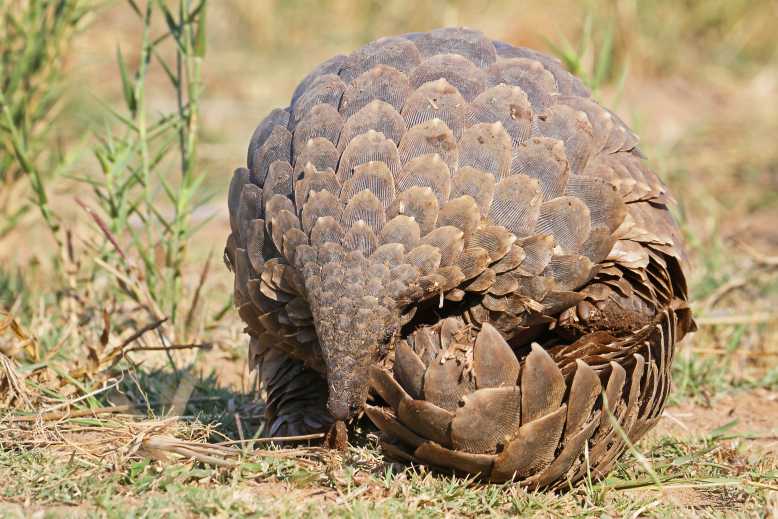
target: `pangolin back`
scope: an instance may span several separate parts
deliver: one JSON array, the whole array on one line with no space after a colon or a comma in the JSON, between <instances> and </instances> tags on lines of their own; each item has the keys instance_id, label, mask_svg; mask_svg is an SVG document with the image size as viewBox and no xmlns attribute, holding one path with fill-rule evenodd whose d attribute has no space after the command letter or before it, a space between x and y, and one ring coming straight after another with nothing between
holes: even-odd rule
<instances>
[{"instance_id":1,"label":"pangolin back","mask_svg":"<svg viewBox=\"0 0 778 519\"><path fill-rule=\"evenodd\" d=\"M605 474L626 443L607 415L612 415L633 442L657 421L665 403L675 342L694 326L686 304L685 257L677 227L669 213L667 189L645 163L636 136L618 117L592 99L586 87L554 59L532 50L492 41L472 29L449 28L376 40L347 56L337 56L320 65L298 85L287 108L274 110L259 124L250 141L247 167L236 170L229 189L230 226L225 257L235 272L235 303L250 335L250 363L258 369L268 405L269 435L317 431L363 410L383 432L387 454L500 481L513 479L535 487L584 476L583 453L587 445L593 474ZM368 378L381 403L367 407Z\"/></svg>"}]
</instances>

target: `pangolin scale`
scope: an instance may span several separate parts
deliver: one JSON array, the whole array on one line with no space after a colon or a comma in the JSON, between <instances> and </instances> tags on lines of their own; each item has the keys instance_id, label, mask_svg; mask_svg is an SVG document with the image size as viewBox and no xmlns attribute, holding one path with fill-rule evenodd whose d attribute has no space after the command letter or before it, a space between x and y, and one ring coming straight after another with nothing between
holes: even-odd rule
<instances>
[{"instance_id":1,"label":"pangolin scale","mask_svg":"<svg viewBox=\"0 0 778 519\"><path fill-rule=\"evenodd\" d=\"M385 454L498 482L512 480L534 488L573 482L589 473L596 477L606 474L629 440L636 441L659 420L670 385L670 370L675 344L694 328L684 278L687 262L679 230L668 210L670 195L641 155L636 135L614 114L594 101L586 87L548 55L488 39L473 29L449 28L379 39L346 56L339 55L321 64L297 86L288 108L273 110L258 126L249 144L247 167L235 171L228 194L231 230L224 258L235 274L234 301L250 338L250 364L258 373L267 407L267 435L292 435L324 430L365 413L382 432Z\"/></svg>"}]
</instances>

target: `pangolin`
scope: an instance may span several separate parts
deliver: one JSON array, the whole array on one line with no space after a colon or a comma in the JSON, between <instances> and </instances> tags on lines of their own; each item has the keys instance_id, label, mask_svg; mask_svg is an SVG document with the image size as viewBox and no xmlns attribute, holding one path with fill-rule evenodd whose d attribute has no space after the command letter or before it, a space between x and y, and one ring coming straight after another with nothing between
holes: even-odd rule
<instances>
[{"instance_id":1,"label":"pangolin","mask_svg":"<svg viewBox=\"0 0 778 519\"><path fill-rule=\"evenodd\" d=\"M246 167L236 169L228 193L231 232L224 257L234 274L234 301L249 336L249 365L258 372L267 412L266 434L276 436L336 429L364 412L382 432L382 447L388 456L495 481L512 480L531 487L545 487L606 474L629 440L636 441L659 419L668 393L674 346L693 327L684 275L687 265L680 232L669 211L670 194L645 161L636 136L619 117L593 99L588 89L555 59L536 51L491 40L471 28L447 28L380 39L322 63L298 85L287 108L273 110L257 127L250 140Z\"/></svg>"}]
</instances>

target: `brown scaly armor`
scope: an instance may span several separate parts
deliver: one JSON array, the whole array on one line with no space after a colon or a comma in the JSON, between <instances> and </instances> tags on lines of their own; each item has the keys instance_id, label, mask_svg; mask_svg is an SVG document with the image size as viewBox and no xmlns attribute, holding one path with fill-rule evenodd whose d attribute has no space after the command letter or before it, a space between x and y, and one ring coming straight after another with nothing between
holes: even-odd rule
<instances>
[{"instance_id":1,"label":"brown scaly armor","mask_svg":"<svg viewBox=\"0 0 778 519\"><path fill-rule=\"evenodd\" d=\"M489 40L476 30L450 28L377 40L346 56L337 56L319 66L296 88L289 107L272 111L258 126L250 142L247 167L236 170L229 189L230 231L225 257L235 274L235 302L250 337L250 363L258 372L267 405L268 435L290 435L324 430L365 412L384 434L383 445L387 455L498 481L514 480L531 487L542 487L605 474L625 448L625 437L634 442L658 421L668 393L674 346L694 325L688 306L684 273L687 263L679 231L669 212L667 189L645 163L636 137L617 116L593 100L585 86L554 59L535 51Z\"/></svg>"}]
</instances>

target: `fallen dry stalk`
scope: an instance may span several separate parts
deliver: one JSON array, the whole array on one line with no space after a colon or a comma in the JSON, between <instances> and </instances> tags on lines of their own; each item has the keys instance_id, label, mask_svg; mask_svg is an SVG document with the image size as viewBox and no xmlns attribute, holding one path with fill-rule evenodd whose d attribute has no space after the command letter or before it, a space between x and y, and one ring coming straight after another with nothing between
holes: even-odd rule
<instances>
[{"instance_id":1,"label":"fallen dry stalk","mask_svg":"<svg viewBox=\"0 0 778 519\"><path fill-rule=\"evenodd\" d=\"M88 393L84 394L77 398L62 402L46 409L41 412L43 414L47 414L63 408L72 406L77 403L83 401L117 387L121 381L117 379L110 379L110 384L106 382L101 388Z\"/></svg>"},{"instance_id":2,"label":"fallen dry stalk","mask_svg":"<svg viewBox=\"0 0 778 519\"><path fill-rule=\"evenodd\" d=\"M175 454L200 461L204 463L221 467L234 467L238 465L237 459L240 455L240 450L213 444L205 444L180 440L174 437L166 436L154 436L144 439L142 446L142 451L157 459L167 459L169 454Z\"/></svg>"},{"instance_id":3,"label":"fallen dry stalk","mask_svg":"<svg viewBox=\"0 0 778 519\"><path fill-rule=\"evenodd\" d=\"M4 344L0 342L0 353L10 354L13 351L20 351L24 350L30 357L33 361L37 361L39 357L38 344L31 335L25 331L23 327L18 323L11 313L0 310L0 337L9 330L13 336L13 347L7 349L10 351L3 351Z\"/></svg>"},{"instance_id":4,"label":"fallen dry stalk","mask_svg":"<svg viewBox=\"0 0 778 519\"><path fill-rule=\"evenodd\" d=\"M324 434L279 437L208 443L212 428L197 422L186 422L177 417L149 420L139 415L123 414L135 409L134 404L90 409L57 411L32 415L0 417L0 449L42 449L51 454L97 466L122 467L132 460L151 458L163 463L193 461L220 468L235 468L243 463L267 459L293 459L300 463L309 465L332 457L333 453L320 447L301 447L289 449L242 449L238 444L267 444L320 439ZM78 418L90 418L94 420L86 424Z\"/></svg>"},{"instance_id":5,"label":"fallen dry stalk","mask_svg":"<svg viewBox=\"0 0 778 519\"><path fill-rule=\"evenodd\" d=\"M156 329L166 322L169 319L166 317L157 320L144 326L135 332L129 337L123 341L119 349L123 349L125 348L148 332Z\"/></svg>"},{"instance_id":6,"label":"fallen dry stalk","mask_svg":"<svg viewBox=\"0 0 778 519\"><path fill-rule=\"evenodd\" d=\"M48 412L32 415L12 416L6 418L10 421L17 422L56 421L71 418L89 417L96 416L103 414L120 414L132 412L138 408L134 405L119 405L117 406L108 406L99 408Z\"/></svg>"},{"instance_id":7,"label":"fallen dry stalk","mask_svg":"<svg viewBox=\"0 0 778 519\"><path fill-rule=\"evenodd\" d=\"M220 442L219 445L227 445L263 443L279 443L303 441L315 440L324 438L327 434L323 433L312 433L312 434L289 436L272 437L262 438L257 438L245 440L235 440Z\"/></svg>"},{"instance_id":8,"label":"fallen dry stalk","mask_svg":"<svg viewBox=\"0 0 778 519\"><path fill-rule=\"evenodd\" d=\"M17 408L32 408L31 400L24 385L23 378L16 372L16 363L11 359L2 353L0 353L0 403L2 407Z\"/></svg>"},{"instance_id":9,"label":"fallen dry stalk","mask_svg":"<svg viewBox=\"0 0 778 519\"><path fill-rule=\"evenodd\" d=\"M181 350L194 349L211 350L214 344L207 342L205 343L181 344L175 344L167 346L147 346L149 347L142 346L131 348L126 350L127 353L141 351L160 351Z\"/></svg>"},{"instance_id":10,"label":"fallen dry stalk","mask_svg":"<svg viewBox=\"0 0 778 519\"><path fill-rule=\"evenodd\" d=\"M252 461L253 455L259 455L264 458L294 459L298 462L305 464L310 464L327 457L332 456L332 451L319 447L251 451L247 457L246 452L234 447L229 447L222 444L215 444L181 440L174 437L158 435L144 439L140 453L144 453L156 459L167 460L170 454L174 454L184 458L191 459L214 466L232 468L240 466L243 461Z\"/></svg>"}]
</instances>

